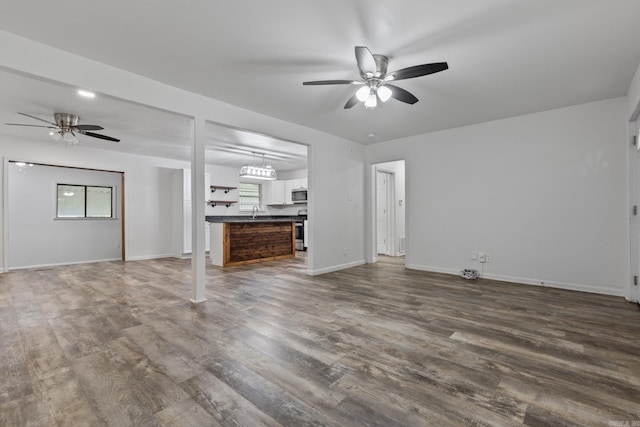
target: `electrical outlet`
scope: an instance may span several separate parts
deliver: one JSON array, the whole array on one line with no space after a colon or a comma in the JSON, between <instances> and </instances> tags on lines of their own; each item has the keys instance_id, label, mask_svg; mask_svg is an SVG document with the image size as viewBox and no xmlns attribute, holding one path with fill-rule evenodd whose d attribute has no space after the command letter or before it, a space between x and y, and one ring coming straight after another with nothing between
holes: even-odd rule
<instances>
[{"instance_id":1,"label":"electrical outlet","mask_svg":"<svg viewBox=\"0 0 640 427\"><path fill-rule=\"evenodd\" d=\"M477 260L478 258L478 253L476 252L472 252L471 256L471 260Z\"/></svg>"},{"instance_id":2,"label":"electrical outlet","mask_svg":"<svg viewBox=\"0 0 640 427\"><path fill-rule=\"evenodd\" d=\"M493 257L492 253L486 253L486 262L489 263L493 262Z\"/></svg>"},{"instance_id":3,"label":"electrical outlet","mask_svg":"<svg viewBox=\"0 0 640 427\"><path fill-rule=\"evenodd\" d=\"M486 261L486 254L484 253L479 253L478 255L478 259L480 263L485 263Z\"/></svg>"},{"instance_id":4,"label":"electrical outlet","mask_svg":"<svg viewBox=\"0 0 640 427\"><path fill-rule=\"evenodd\" d=\"M343 252L344 255L348 255L348 247L344 247Z\"/></svg>"}]
</instances>

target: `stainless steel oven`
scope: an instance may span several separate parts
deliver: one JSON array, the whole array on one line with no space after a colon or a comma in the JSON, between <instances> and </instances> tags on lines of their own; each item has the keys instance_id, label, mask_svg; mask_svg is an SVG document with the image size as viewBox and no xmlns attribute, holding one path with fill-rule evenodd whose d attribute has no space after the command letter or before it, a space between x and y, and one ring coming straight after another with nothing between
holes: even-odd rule
<instances>
[{"instance_id":1,"label":"stainless steel oven","mask_svg":"<svg viewBox=\"0 0 640 427\"><path fill-rule=\"evenodd\" d=\"M296 250L301 251L299 250L304 250L304 221L297 221L295 224L295 238Z\"/></svg>"},{"instance_id":2,"label":"stainless steel oven","mask_svg":"<svg viewBox=\"0 0 640 427\"><path fill-rule=\"evenodd\" d=\"M295 223L295 232L296 250L306 251L308 247L308 223L306 214L307 210L303 209L298 211L298 219Z\"/></svg>"}]
</instances>

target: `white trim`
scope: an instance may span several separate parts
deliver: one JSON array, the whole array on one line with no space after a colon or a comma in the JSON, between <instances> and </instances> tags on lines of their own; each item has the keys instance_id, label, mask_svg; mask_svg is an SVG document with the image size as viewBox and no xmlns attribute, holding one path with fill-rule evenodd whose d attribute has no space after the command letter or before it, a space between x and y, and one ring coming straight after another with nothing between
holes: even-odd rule
<instances>
[{"instance_id":1,"label":"white trim","mask_svg":"<svg viewBox=\"0 0 640 427\"><path fill-rule=\"evenodd\" d=\"M11 267L10 269L7 269L7 271L19 270L28 269L38 269L50 267L62 266L69 265L84 264L104 262L122 261L120 257L117 258L109 259L87 260L72 262L53 263L36 265L24 266Z\"/></svg>"},{"instance_id":2,"label":"white trim","mask_svg":"<svg viewBox=\"0 0 640 427\"><path fill-rule=\"evenodd\" d=\"M637 238L640 232L639 216L631 214L632 206L640 206L640 190L637 185L640 181L640 138L636 138L635 145L633 145L634 137L639 134L638 130L639 122L629 122L629 188L629 247L630 251L629 270L630 270L628 291L626 295L626 300L637 303L640 298L640 292L633 282L633 276L636 275L640 277L640 264L639 260L640 256L640 243Z\"/></svg>"},{"instance_id":3,"label":"white trim","mask_svg":"<svg viewBox=\"0 0 640 427\"><path fill-rule=\"evenodd\" d=\"M365 264L366 263L365 259L352 262L314 270L307 269L306 274L312 276L333 272L358 266Z\"/></svg>"},{"instance_id":4,"label":"white trim","mask_svg":"<svg viewBox=\"0 0 640 427\"><path fill-rule=\"evenodd\" d=\"M154 255L144 255L127 257L125 261L138 261L149 260L165 258L171 258L188 259L192 257L189 255L183 258L174 254L156 254Z\"/></svg>"},{"instance_id":5,"label":"white trim","mask_svg":"<svg viewBox=\"0 0 640 427\"><path fill-rule=\"evenodd\" d=\"M609 295L613 296L626 297L626 293L624 289L613 289L581 284L552 281L540 279L491 274L484 273L482 278L491 280L530 285L554 288L599 294ZM456 269L444 268L411 264L407 264L405 268L424 271L448 274L456 275L460 275L460 270Z\"/></svg>"},{"instance_id":6,"label":"white trim","mask_svg":"<svg viewBox=\"0 0 640 427\"><path fill-rule=\"evenodd\" d=\"M393 178L393 198L391 204L393 215L392 231L393 230L392 242L393 248L388 248L389 256L394 256L393 253L400 254L395 256L406 255L406 238L405 241L405 252L400 252L396 244L398 239L397 235L396 222L397 214L396 207L395 180L397 179L395 169L385 169L385 163L403 162L405 166L405 199L406 197L406 158L397 158L395 159L380 160L373 162L367 161L366 174L364 184L365 197L367 193L369 195L365 199L365 255L368 263L376 263L378 254L377 249L377 171L389 173ZM406 221L407 210L406 211L406 201L404 215ZM405 222L405 237L407 234Z\"/></svg>"},{"instance_id":7,"label":"white trim","mask_svg":"<svg viewBox=\"0 0 640 427\"><path fill-rule=\"evenodd\" d=\"M395 172L380 167L384 164L375 165L375 210L375 228L376 254L378 254L378 238L377 234L378 216L377 210L378 204L377 191L379 174L386 174L385 187L385 198L384 203L387 214L387 222L386 226L387 232L385 237L387 241L386 248L386 252L382 255L392 256L396 251L396 225L395 214L396 216L395 202L396 198L395 193Z\"/></svg>"}]
</instances>

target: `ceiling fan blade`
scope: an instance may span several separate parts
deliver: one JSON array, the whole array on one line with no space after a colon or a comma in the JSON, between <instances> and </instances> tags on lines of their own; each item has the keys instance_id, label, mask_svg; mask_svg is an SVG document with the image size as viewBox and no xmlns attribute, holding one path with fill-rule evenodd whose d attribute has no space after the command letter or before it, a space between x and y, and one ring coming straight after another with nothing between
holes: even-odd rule
<instances>
[{"instance_id":1,"label":"ceiling fan blade","mask_svg":"<svg viewBox=\"0 0 640 427\"><path fill-rule=\"evenodd\" d=\"M375 60L372 54L367 47L361 46L355 46L355 54L357 63L360 73L363 77L368 73L372 75L376 73L377 68Z\"/></svg>"},{"instance_id":2,"label":"ceiling fan blade","mask_svg":"<svg viewBox=\"0 0 640 427\"><path fill-rule=\"evenodd\" d=\"M351 108L359 102L359 101L356 95L353 95L347 102L344 107L344 109L349 109Z\"/></svg>"},{"instance_id":3,"label":"ceiling fan blade","mask_svg":"<svg viewBox=\"0 0 640 427\"><path fill-rule=\"evenodd\" d=\"M392 92L391 97L403 102L410 104L414 104L419 101L414 95L404 89L401 88L394 85L386 84L385 86L391 89Z\"/></svg>"},{"instance_id":4,"label":"ceiling fan blade","mask_svg":"<svg viewBox=\"0 0 640 427\"><path fill-rule=\"evenodd\" d=\"M5 125L23 126L32 127L38 127L45 128L56 129L59 127L55 126L49 126L39 125L23 124L9 123L5 123Z\"/></svg>"},{"instance_id":5,"label":"ceiling fan blade","mask_svg":"<svg viewBox=\"0 0 640 427\"><path fill-rule=\"evenodd\" d=\"M400 80L413 78L431 74L443 71L448 69L448 64L445 62L441 62L439 63L435 63L418 65L398 70L387 74L384 80L388 81L393 80Z\"/></svg>"},{"instance_id":6,"label":"ceiling fan blade","mask_svg":"<svg viewBox=\"0 0 640 427\"><path fill-rule=\"evenodd\" d=\"M58 125L56 123L45 120L25 113L18 112L18 114L43 122L47 123L56 127L58 127Z\"/></svg>"},{"instance_id":7,"label":"ceiling fan blade","mask_svg":"<svg viewBox=\"0 0 640 427\"><path fill-rule=\"evenodd\" d=\"M114 142L120 142L120 140L109 136L98 134L92 132L84 131L81 130L78 132L84 135L93 137Z\"/></svg>"},{"instance_id":8,"label":"ceiling fan blade","mask_svg":"<svg viewBox=\"0 0 640 427\"><path fill-rule=\"evenodd\" d=\"M92 125L80 124L74 127L80 131L86 131L103 130L104 128L98 125Z\"/></svg>"},{"instance_id":9,"label":"ceiling fan blade","mask_svg":"<svg viewBox=\"0 0 640 427\"><path fill-rule=\"evenodd\" d=\"M325 80L321 81L313 81L303 82L303 85L327 85L346 84L361 84L365 83L360 81L346 80Z\"/></svg>"}]
</instances>

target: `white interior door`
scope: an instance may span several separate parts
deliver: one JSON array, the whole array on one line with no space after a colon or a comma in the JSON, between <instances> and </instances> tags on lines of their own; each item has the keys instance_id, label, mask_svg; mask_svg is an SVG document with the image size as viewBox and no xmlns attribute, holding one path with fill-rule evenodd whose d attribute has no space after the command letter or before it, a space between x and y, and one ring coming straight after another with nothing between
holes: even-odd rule
<instances>
[{"instance_id":1,"label":"white interior door","mask_svg":"<svg viewBox=\"0 0 640 427\"><path fill-rule=\"evenodd\" d=\"M389 174L385 172L376 171L376 203L377 243L377 253L388 255L389 253L389 233L388 190Z\"/></svg>"}]
</instances>

